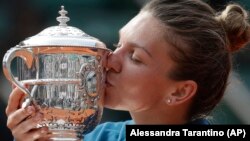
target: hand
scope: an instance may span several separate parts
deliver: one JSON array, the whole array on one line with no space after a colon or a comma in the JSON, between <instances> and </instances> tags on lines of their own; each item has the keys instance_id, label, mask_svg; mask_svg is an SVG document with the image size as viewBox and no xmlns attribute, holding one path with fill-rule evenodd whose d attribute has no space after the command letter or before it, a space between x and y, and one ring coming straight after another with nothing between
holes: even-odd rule
<instances>
[{"instance_id":1,"label":"hand","mask_svg":"<svg viewBox=\"0 0 250 141\"><path fill-rule=\"evenodd\" d=\"M9 97L8 104L6 110L7 118L8 116L7 122L7 126L11 131L16 141L35 141L42 137L44 137L48 132L48 128L46 127L38 128L36 127L38 123L42 120L43 116L41 113L37 112L34 106L29 106L25 108L20 108L20 103L22 102L23 98L26 95L18 88L14 88Z\"/></svg>"}]
</instances>

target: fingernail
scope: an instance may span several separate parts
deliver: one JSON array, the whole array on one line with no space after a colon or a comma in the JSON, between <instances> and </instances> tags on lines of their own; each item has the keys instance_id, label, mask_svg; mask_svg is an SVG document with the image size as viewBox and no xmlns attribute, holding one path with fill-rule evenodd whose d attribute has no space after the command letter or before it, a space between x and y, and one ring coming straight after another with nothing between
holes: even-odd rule
<instances>
[{"instance_id":1,"label":"fingernail","mask_svg":"<svg viewBox=\"0 0 250 141\"><path fill-rule=\"evenodd\" d=\"M41 133L44 134L48 132L48 129L43 127L41 130Z\"/></svg>"},{"instance_id":2,"label":"fingernail","mask_svg":"<svg viewBox=\"0 0 250 141\"><path fill-rule=\"evenodd\" d=\"M35 115L34 118L35 121L41 121L42 119L42 115L38 113L38 114Z\"/></svg>"},{"instance_id":3,"label":"fingernail","mask_svg":"<svg viewBox=\"0 0 250 141\"><path fill-rule=\"evenodd\" d=\"M32 114L34 111L33 107L29 106L28 106L26 110L28 113L28 114Z\"/></svg>"},{"instance_id":4,"label":"fingernail","mask_svg":"<svg viewBox=\"0 0 250 141\"><path fill-rule=\"evenodd\" d=\"M25 83L22 85L26 88L29 88L29 84Z\"/></svg>"}]
</instances>

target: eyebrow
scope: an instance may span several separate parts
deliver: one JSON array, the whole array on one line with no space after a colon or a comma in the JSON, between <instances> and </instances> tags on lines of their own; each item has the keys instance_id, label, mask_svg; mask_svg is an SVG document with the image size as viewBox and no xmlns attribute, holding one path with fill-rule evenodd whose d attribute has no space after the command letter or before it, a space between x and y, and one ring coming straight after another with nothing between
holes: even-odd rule
<instances>
[{"instance_id":1,"label":"eyebrow","mask_svg":"<svg viewBox=\"0 0 250 141\"><path fill-rule=\"evenodd\" d=\"M148 50L141 46L135 43L131 42L129 42L129 44L136 48L138 48L144 50L152 59L152 56L150 52ZM119 33L119 37L121 34L121 32L123 28L121 29L120 29L118 33Z\"/></svg>"},{"instance_id":2,"label":"eyebrow","mask_svg":"<svg viewBox=\"0 0 250 141\"><path fill-rule=\"evenodd\" d=\"M138 48L144 50L146 53L147 54L152 58L152 56L150 52L145 48L141 46L137 45L139 44L133 43L130 42L129 44L136 48Z\"/></svg>"}]
</instances>

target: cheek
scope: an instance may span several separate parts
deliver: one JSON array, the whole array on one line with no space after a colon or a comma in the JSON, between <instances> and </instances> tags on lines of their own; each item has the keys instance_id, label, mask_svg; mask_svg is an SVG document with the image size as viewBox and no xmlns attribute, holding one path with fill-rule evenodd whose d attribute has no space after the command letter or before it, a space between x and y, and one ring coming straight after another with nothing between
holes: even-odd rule
<instances>
[{"instance_id":1,"label":"cheek","mask_svg":"<svg viewBox=\"0 0 250 141\"><path fill-rule=\"evenodd\" d=\"M148 109L152 107L161 101L162 101L165 87L166 80L160 73L156 73L152 68L149 68L134 66L130 64L128 68L123 66L123 71L118 74L117 74L112 78L115 78L116 82L115 86L108 89L107 88L105 99L105 103L106 107L110 108L123 110L136 111Z\"/></svg>"},{"instance_id":2,"label":"cheek","mask_svg":"<svg viewBox=\"0 0 250 141\"><path fill-rule=\"evenodd\" d=\"M126 82L127 84L125 85L124 83L124 89L120 89L124 91L123 96L120 96L124 98L122 99L125 105L129 106L129 109L132 110L144 110L149 108L155 105L163 99L163 86L162 88L163 82L159 79L157 79L157 76L151 75L143 75L143 73L136 75L135 75L131 80Z\"/></svg>"},{"instance_id":3,"label":"cheek","mask_svg":"<svg viewBox=\"0 0 250 141\"><path fill-rule=\"evenodd\" d=\"M155 89L156 87L151 84L151 81L147 81L148 79L152 79L147 76L143 75L143 73L139 74L134 73L130 74L126 73L126 75L120 75L119 79L120 81L113 87L107 88L106 91L105 102L105 106L109 108L123 110L136 111L145 109L157 101L158 98L154 95L157 93Z\"/></svg>"},{"instance_id":4,"label":"cheek","mask_svg":"<svg viewBox=\"0 0 250 141\"><path fill-rule=\"evenodd\" d=\"M134 89L134 90L132 89L128 92L126 97L127 97L124 102L125 105L127 105L129 110L132 111L137 111L135 112L146 110L154 107L158 103L162 100L162 96L160 92L161 91L155 90L155 87L150 84L143 84L135 88Z\"/></svg>"}]
</instances>

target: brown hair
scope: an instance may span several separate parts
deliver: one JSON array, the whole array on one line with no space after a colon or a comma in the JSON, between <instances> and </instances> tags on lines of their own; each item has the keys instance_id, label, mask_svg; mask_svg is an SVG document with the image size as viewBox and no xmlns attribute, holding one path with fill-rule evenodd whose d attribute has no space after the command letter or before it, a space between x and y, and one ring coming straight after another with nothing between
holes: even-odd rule
<instances>
[{"instance_id":1,"label":"brown hair","mask_svg":"<svg viewBox=\"0 0 250 141\"><path fill-rule=\"evenodd\" d=\"M229 4L224 11L216 13L208 4L199 0L152 0L143 7L142 11L149 11L166 26L165 30L166 40L173 45L174 49L173 48L170 54L171 58L175 61L177 65L169 76L173 79L178 80L194 80L198 85L198 89L194 99L192 107L190 108L189 117L192 119L201 118L209 114L214 107L216 106L223 96L227 83L229 74L232 66L231 59L231 52L236 51L245 45L249 40L249 24L247 21L247 13L239 4Z\"/></svg>"}]
</instances>

